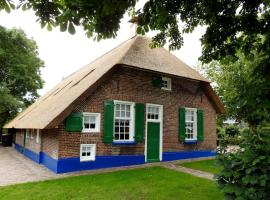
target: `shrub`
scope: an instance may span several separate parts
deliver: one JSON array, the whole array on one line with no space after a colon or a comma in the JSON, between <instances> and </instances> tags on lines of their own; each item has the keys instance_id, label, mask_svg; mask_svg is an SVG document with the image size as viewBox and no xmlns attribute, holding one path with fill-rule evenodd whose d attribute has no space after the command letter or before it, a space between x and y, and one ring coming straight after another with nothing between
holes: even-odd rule
<instances>
[{"instance_id":1,"label":"shrub","mask_svg":"<svg viewBox=\"0 0 270 200\"><path fill-rule=\"evenodd\" d=\"M235 136L225 136L224 140L225 140L228 145L239 145L243 140L242 136L241 135L237 135Z\"/></svg>"},{"instance_id":2,"label":"shrub","mask_svg":"<svg viewBox=\"0 0 270 200\"><path fill-rule=\"evenodd\" d=\"M220 139L224 139L225 133L225 129L221 127L217 127L216 132L217 134L217 138Z\"/></svg>"},{"instance_id":3,"label":"shrub","mask_svg":"<svg viewBox=\"0 0 270 200\"><path fill-rule=\"evenodd\" d=\"M226 146L222 146L218 151L217 159L219 164L223 166L222 170L216 175L217 182L219 186L225 194L225 199L242 200L263 200L270 199L270 154L270 130L262 129L254 133L248 132L243 135L244 142L240 143L240 148L237 152L231 153L226 151Z\"/></svg>"},{"instance_id":4,"label":"shrub","mask_svg":"<svg viewBox=\"0 0 270 200\"><path fill-rule=\"evenodd\" d=\"M233 137L237 135L239 135L240 132L238 127L234 125L230 125L226 127L225 130L225 134Z\"/></svg>"}]
</instances>

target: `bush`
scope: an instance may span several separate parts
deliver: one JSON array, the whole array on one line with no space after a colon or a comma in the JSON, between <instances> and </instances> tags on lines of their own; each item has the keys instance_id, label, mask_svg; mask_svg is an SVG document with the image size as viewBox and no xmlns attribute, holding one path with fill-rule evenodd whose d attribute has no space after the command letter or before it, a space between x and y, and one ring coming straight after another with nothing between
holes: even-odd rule
<instances>
[{"instance_id":1,"label":"bush","mask_svg":"<svg viewBox=\"0 0 270 200\"><path fill-rule=\"evenodd\" d=\"M238 127L234 125L230 125L226 127L225 130L225 134L230 136L233 137L237 135L239 135L240 132Z\"/></svg>"},{"instance_id":2,"label":"bush","mask_svg":"<svg viewBox=\"0 0 270 200\"><path fill-rule=\"evenodd\" d=\"M240 149L234 153L226 152L226 146L221 147L218 151L217 159L219 164L223 166L222 170L216 175L217 182L219 186L225 194L225 199L244 200L265 200L270 199L270 154L270 130L262 129L254 133L248 132L243 135L244 142L240 143Z\"/></svg>"},{"instance_id":3,"label":"bush","mask_svg":"<svg viewBox=\"0 0 270 200\"><path fill-rule=\"evenodd\" d=\"M224 141L229 145L240 145L241 142L243 142L243 137L241 135L237 135L235 136L231 137L233 136L225 136Z\"/></svg>"},{"instance_id":4,"label":"bush","mask_svg":"<svg viewBox=\"0 0 270 200\"><path fill-rule=\"evenodd\" d=\"M217 139L224 139L225 135L225 129L221 127L217 127L216 131L217 135Z\"/></svg>"}]
</instances>

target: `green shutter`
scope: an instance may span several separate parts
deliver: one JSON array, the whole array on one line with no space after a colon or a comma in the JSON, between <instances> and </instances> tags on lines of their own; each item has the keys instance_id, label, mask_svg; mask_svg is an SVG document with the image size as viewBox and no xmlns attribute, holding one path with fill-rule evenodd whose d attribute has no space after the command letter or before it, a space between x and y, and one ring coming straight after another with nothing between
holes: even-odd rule
<instances>
[{"instance_id":1,"label":"green shutter","mask_svg":"<svg viewBox=\"0 0 270 200\"><path fill-rule=\"evenodd\" d=\"M197 140L199 141L203 141L203 134L204 136L203 132L203 128L204 130L203 125L203 110L199 110L198 108L197 113Z\"/></svg>"},{"instance_id":2,"label":"green shutter","mask_svg":"<svg viewBox=\"0 0 270 200\"><path fill-rule=\"evenodd\" d=\"M103 141L105 143L112 143L113 139L113 135L114 119L114 105L113 101L105 101L104 104L104 122Z\"/></svg>"},{"instance_id":3,"label":"green shutter","mask_svg":"<svg viewBox=\"0 0 270 200\"><path fill-rule=\"evenodd\" d=\"M185 131L185 112L186 112L184 107L180 107L182 108L179 108L179 139L180 141L184 141L186 136Z\"/></svg>"},{"instance_id":4,"label":"green shutter","mask_svg":"<svg viewBox=\"0 0 270 200\"><path fill-rule=\"evenodd\" d=\"M83 128L83 122L81 121L83 121L82 117L83 119L82 113L73 113L69 115L65 120L65 131L72 132L81 132Z\"/></svg>"},{"instance_id":5,"label":"green shutter","mask_svg":"<svg viewBox=\"0 0 270 200\"><path fill-rule=\"evenodd\" d=\"M138 142L142 142L144 139L144 115L145 109L144 104L138 103L136 103L135 110L135 141Z\"/></svg>"},{"instance_id":6,"label":"green shutter","mask_svg":"<svg viewBox=\"0 0 270 200\"><path fill-rule=\"evenodd\" d=\"M156 87L161 88L162 86L162 77L158 76L153 76L152 79L152 83L154 87Z\"/></svg>"}]
</instances>

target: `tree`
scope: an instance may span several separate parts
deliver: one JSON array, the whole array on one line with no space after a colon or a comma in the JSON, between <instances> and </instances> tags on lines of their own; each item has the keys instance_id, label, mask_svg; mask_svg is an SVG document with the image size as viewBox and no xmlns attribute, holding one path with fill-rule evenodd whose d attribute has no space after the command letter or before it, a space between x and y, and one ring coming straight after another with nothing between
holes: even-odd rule
<instances>
[{"instance_id":1,"label":"tree","mask_svg":"<svg viewBox=\"0 0 270 200\"><path fill-rule=\"evenodd\" d=\"M5 28L0 26L0 134L4 124L13 117L21 110L35 101L38 96L37 90L42 88L43 82L40 76L40 68L44 66L43 62L38 56L37 46L34 40L27 38L26 34L22 30L14 29L9 30Z\"/></svg>"},{"instance_id":2,"label":"tree","mask_svg":"<svg viewBox=\"0 0 270 200\"><path fill-rule=\"evenodd\" d=\"M253 52L253 54L258 56L246 56L242 53L237 54L238 60L234 57L228 56L218 62L214 61L204 67L210 80L214 82L214 88L224 103L227 110L227 115L236 119L239 121L244 120L254 129L263 122L270 120L270 101L269 103L270 95L270 79L269 66L264 63L268 55L261 54Z\"/></svg>"},{"instance_id":3,"label":"tree","mask_svg":"<svg viewBox=\"0 0 270 200\"><path fill-rule=\"evenodd\" d=\"M183 34L190 33L198 26L206 26L206 33L201 38L203 49L201 59L204 63L208 63L213 60L220 61L224 59L224 57L232 63L245 57L246 61L252 59L251 69L246 69L246 73L253 73L253 76L263 80L264 84L270 75L270 4L270 0L230 0L226 1L210 0L166 0L162 1L152 0L146 1L141 9L134 10L138 0L127 0L123 1L115 0L108 1L104 0L20 0L18 5L14 5L12 0L4 0L0 2L0 10L4 9L9 12L16 7L24 10L33 9L42 27L47 27L48 31L55 27L60 27L61 32L68 30L71 34L75 34L75 26L82 26L89 37L93 37L98 40L115 37L120 27L120 21L127 12L137 20L138 25L137 32L143 34L152 30L157 31L157 35L153 37L152 47L161 46L168 42L170 50L179 49L183 44ZM249 90L250 99L247 102L254 105L258 104L257 98L261 99L266 98L270 90L269 85L264 85L253 79L247 80L243 80L246 78L238 79L235 82L243 81L233 88L251 88L251 80L263 87L255 89L255 94ZM256 124L257 119L248 118L251 123ZM234 67L241 71L240 66L229 64ZM258 109L252 113L260 113L262 109ZM244 98L238 96L241 103ZM250 111L245 109L244 115ZM253 59L259 55L259 59ZM268 106L265 102L262 106ZM233 91L237 94L237 90Z\"/></svg>"},{"instance_id":4,"label":"tree","mask_svg":"<svg viewBox=\"0 0 270 200\"><path fill-rule=\"evenodd\" d=\"M142 9L135 10L135 6L138 0L124 0L126 1L113 0L109 1L105 0L20 0L19 7L24 10L33 9L42 27L47 26L48 31L57 26L63 31L68 30L71 34L75 33L75 26L82 26L89 37L93 37L98 40L115 37L120 27L120 21L127 12L131 15L138 17L138 25L137 32L143 34L153 29L158 32L153 41L153 46L161 46L168 42L171 50L180 48L183 43L183 34L192 32L197 27L201 25L207 26L206 33L202 36L203 54L201 59L206 62L219 59L228 54L233 55L240 49L244 52L248 53L255 43L254 36L261 35L265 36L265 39L260 46L263 51L269 51L270 41L270 23L270 1L262 0L231 0L227 1L207 0L166 0L162 1L152 0L146 1ZM11 0L2 0L0 3L0 9L4 9L8 12L16 7Z\"/></svg>"}]
</instances>

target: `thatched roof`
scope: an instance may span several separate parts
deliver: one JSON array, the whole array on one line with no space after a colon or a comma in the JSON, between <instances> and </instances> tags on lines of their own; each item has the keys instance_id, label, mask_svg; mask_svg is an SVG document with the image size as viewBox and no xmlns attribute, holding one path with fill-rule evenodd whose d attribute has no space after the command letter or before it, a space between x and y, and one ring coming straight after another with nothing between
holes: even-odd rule
<instances>
[{"instance_id":1,"label":"thatched roof","mask_svg":"<svg viewBox=\"0 0 270 200\"><path fill-rule=\"evenodd\" d=\"M163 48L158 48L152 49L149 47L150 39L145 37L137 36L124 42L115 48L74 73L67 77L46 94L40 98L34 103L10 122L3 127L6 128L32 128L39 129L50 128L54 124L53 121L87 90L93 86L102 77L114 67L119 64L126 65L145 70L163 73L165 74L177 76L200 81L209 85L209 81L203 77L197 72L166 50ZM216 108L218 112L223 112L224 108L218 98L214 98L215 104L220 105ZM212 92L214 96L217 96Z\"/></svg>"}]
</instances>

